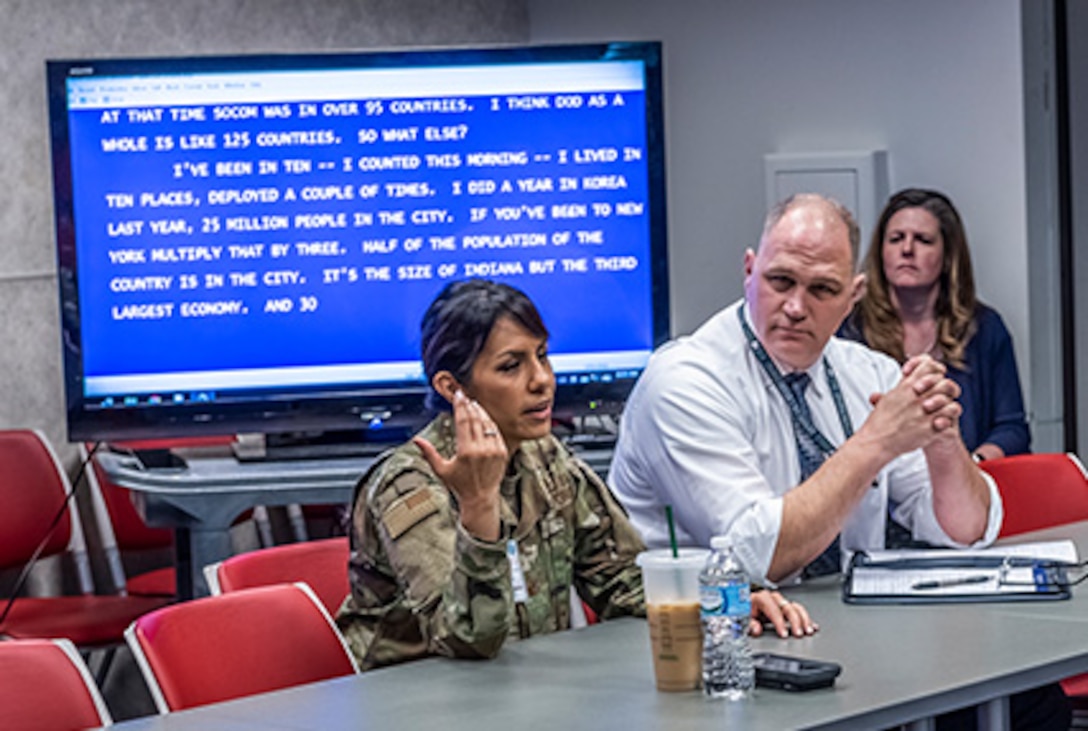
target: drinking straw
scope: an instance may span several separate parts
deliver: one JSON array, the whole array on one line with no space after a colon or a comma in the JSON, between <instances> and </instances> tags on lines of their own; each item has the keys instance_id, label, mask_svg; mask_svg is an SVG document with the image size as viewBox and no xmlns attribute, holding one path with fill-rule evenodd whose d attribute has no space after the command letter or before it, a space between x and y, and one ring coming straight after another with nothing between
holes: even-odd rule
<instances>
[{"instance_id":1,"label":"drinking straw","mask_svg":"<svg viewBox=\"0 0 1088 731\"><path fill-rule=\"evenodd\" d=\"M670 545L673 558L678 558L678 547L677 543L674 519L671 505L666 505L665 508L666 517L669 533Z\"/></svg>"}]
</instances>

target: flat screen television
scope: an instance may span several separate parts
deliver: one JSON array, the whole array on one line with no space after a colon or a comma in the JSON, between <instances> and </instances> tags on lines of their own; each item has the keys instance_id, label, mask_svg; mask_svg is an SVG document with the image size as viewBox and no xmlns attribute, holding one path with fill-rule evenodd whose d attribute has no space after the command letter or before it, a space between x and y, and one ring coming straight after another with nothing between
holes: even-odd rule
<instances>
[{"instance_id":1,"label":"flat screen television","mask_svg":"<svg viewBox=\"0 0 1088 731\"><path fill-rule=\"evenodd\" d=\"M71 441L137 439L254 432L379 431L420 423L425 383L419 358L419 321L429 301L453 278L485 277L516 285L535 299L549 328L558 386L556 412L576 415L619 406L669 327L660 44L650 42L423 51L47 61L68 436Z\"/></svg>"}]
</instances>

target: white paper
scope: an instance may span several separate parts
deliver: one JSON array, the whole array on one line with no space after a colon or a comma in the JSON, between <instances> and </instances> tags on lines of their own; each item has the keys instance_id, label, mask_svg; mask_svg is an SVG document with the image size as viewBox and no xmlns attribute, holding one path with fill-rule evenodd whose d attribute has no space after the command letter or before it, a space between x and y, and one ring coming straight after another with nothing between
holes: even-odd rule
<instances>
[{"instance_id":1,"label":"white paper","mask_svg":"<svg viewBox=\"0 0 1088 731\"><path fill-rule=\"evenodd\" d=\"M1008 593L1013 594L1031 592L1034 581L1032 567L947 567L887 568L859 565L854 567L851 586L853 596L914 596L923 597L987 595ZM1058 562L1074 563L1078 561L1076 546L1071 540L1055 541L998 546L993 548L950 551L946 549L908 550L882 550L867 552L871 562L883 562L908 559L919 560L930 558L970 558L1016 557Z\"/></svg>"}]
</instances>

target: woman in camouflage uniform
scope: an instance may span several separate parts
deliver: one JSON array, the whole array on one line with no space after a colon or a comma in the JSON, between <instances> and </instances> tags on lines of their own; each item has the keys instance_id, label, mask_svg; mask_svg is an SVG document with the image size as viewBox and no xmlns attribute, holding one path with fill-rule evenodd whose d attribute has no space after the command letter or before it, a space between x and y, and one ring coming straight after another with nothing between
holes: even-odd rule
<instances>
[{"instance_id":1,"label":"woman in camouflage uniform","mask_svg":"<svg viewBox=\"0 0 1088 731\"><path fill-rule=\"evenodd\" d=\"M644 615L641 574L633 559L644 548L640 538L600 478L550 433L555 380L547 355L547 332L532 301L513 287L482 280L471 280L449 284L430 306L422 322L422 359L431 390L428 401L442 413L408 443L384 454L358 484L351 517L351 592L336 620L364 669L435 654L457 657L494 657L508 636L525 637L569 628L572 590L603 619L624 615ZM765 615L785 637L787 621L797 636L816 630L803 607L774 592L754 592L753 612ZM753 620L753 633L763 628Z\"/></svg>"}]
</instances>

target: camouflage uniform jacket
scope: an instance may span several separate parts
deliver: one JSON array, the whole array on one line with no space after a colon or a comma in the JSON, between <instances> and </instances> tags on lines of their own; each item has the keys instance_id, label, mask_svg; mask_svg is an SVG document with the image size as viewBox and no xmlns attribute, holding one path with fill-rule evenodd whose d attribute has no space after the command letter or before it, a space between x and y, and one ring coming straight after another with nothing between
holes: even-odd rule
<instances>
[{"instance_id":1,"label":"camouflage uniform jacket","mask_svg":"<svg viewBox=\"0 0 1088 731\"><path fill-rule=\"evenodd\" d=\"M644 613L641 574L633 559L644 546L625 513L596 474L553 437L523 443L514 454L501 488L501 540L487 543L472 536L460 525L455 499L430 468L417 447L409 443L387 452L357 485L352 514L350 574L352 591L338 613L337 622L363 669L436 654L455 657L494 657L509 634L524 637L569 628L571 586L601 618ZM451 416L442 414L421 432L447 459L455 451ZM509 542L515 542L528 596L524 602L515 602L507 551Z\"/></svg>"}]
</instances>

